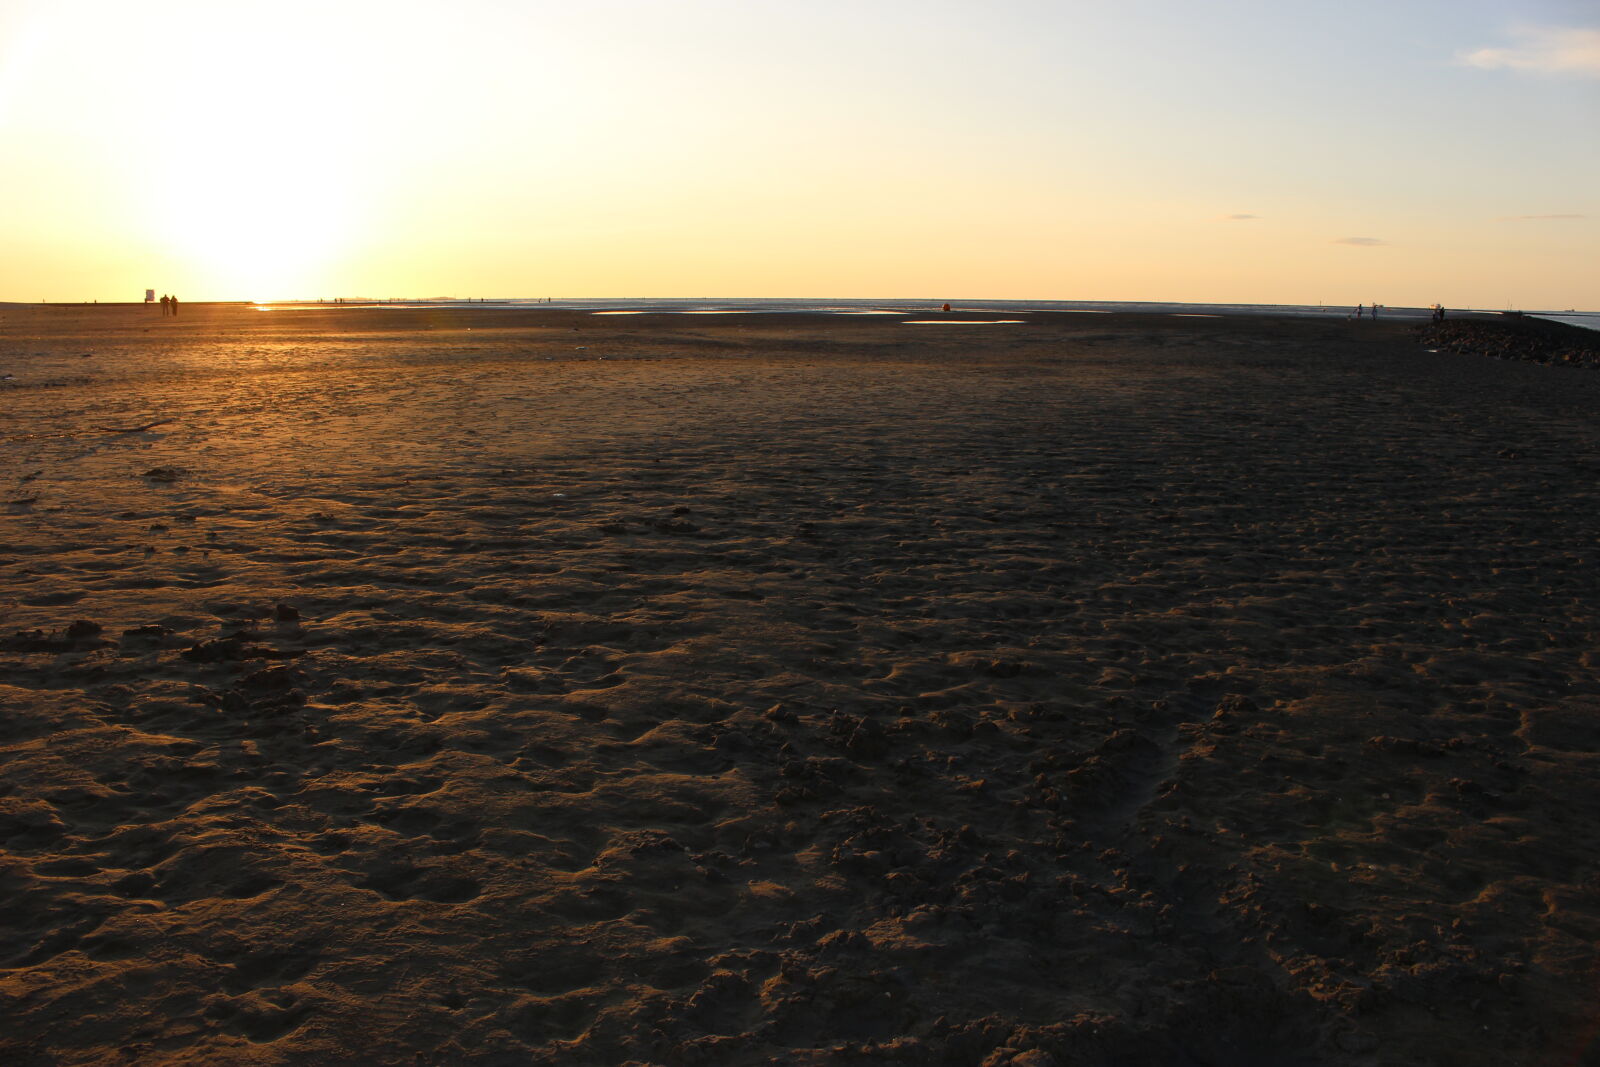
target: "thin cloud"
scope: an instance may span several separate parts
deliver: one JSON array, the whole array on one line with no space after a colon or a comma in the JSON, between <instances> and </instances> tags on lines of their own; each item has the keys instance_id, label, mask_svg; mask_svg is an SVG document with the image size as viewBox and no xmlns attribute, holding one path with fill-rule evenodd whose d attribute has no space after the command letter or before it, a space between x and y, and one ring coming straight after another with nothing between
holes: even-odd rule
<instances>
[{"instance_id":1,"label":"thin cloud","mask_svg":"<svg viewBox=\"0 0 1600 1067\"><path fill-rule=\"evenodd\" d=\"M1259 219L1260 216L1252 214L1239 213L1235 214L1229 214L1222 217L1226 220L1233 221Z\"/></svg>"},{"instance_id":2,"label":"thin cloud","mask_svg":"<svg viewBox=\"0 0 1600 1067\"><path fill-rule=\"evenodd\" d=\"M1459 54L1458 59L1466 65L1488 70L1505 69L1543 74L1570 75L1582 77L1600 77L1600 29L1579 27L1523 27L1510 31L1517 43L1506 47L1489 47Z\"/></svg>"},{"instance_id":3,"label":"thin cloud","mask_svg":"<svg viewBox=\"0 0 1600 1067\"><path fill-rule=\"evenodd\" d=\"M1386 241L1374 237L1355 236L1336 239L1331 243L1366 247L1387 245Z\"/></svg>"},{"instance_id":4,"label":"thin cloud","mask_svg":"<svg viewBox=\"0 0 1600 1067\"><path fill-rule=\"evenodd\" d=\"M1584 214L1558 213L1554 214L1531 214L1500 217L1502 221L1532 220L1575 220L1587 218Z\"/></svg>"}]
</instances>

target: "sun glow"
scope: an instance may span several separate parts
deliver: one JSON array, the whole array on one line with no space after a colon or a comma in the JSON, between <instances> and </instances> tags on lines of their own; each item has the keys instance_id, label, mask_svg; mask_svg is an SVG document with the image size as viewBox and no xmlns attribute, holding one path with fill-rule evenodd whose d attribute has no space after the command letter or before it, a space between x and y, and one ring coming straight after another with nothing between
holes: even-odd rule
<instances>
[{"instance_id":1,"label":"sun glow","mask_svg":"<svg viewBox=\"0 0 1600 1067\"><path fill-rule=\"evenodd\" d=\"M600 0L576 5L466 0L448 9L404 0L0 0L0 300L139 299L148 287L194 300L282 300L353 294L625 294L667 296L969 296L1202 301L1592 306L1595 159L1592 82L1572 49L1523 54L1487 16L1405 15L1407 29L1375 42L1326 2L1309 14L1217 18L1175 0L1150 0L1164 18L1131 17L1097 4L735 3L724 0ZM1494 151L1483 130L1518 128L1519 152ZM1370 46L1374 75L1353 80L1345 55ZM1548 41L1581 44L1593 28L1566 28ZM1304 121L1341 99L1331 126Z\"/></svg>"},{"instance_id":2,"label":"sun glow","mask_svg":"<svg viewBox=\"0 0 1600 1067\"><path fill-rule=\"evenodd\" d=\"M207 288L263 299L312 293L338 260L350 253L360 228L355 195L361 143L351 116L326 113L330 101L343 101L352 65L335 54L308 53L303 39L290 40L283 29L264 25L239 11L234 25L205 27L214 47L203 61L218 91L188 105L187 118L206 134L155 144L143 160L147 224L176 262L207 277ZM283 77L282 60L295 56L293 76ZM226 49L215 49L218 28L225 30ZM209 16L210 20L231 18L223 13Z\"/></svg>"},{"instance_id":3,"label":"sun glow","mask_svg":"<svg viewBox=\"0 0 1600 1067\"><path fill-rule=\"evenodd\" d=\"M355 9L317 18L318 33L310 34L286 4L280 20L263 19L252 6L185 4L158 22L133 9L103 10L84 66L111 72L137 91L94 128L97 154L84 163L115 175L100 203L99 238L141 249L140 269L156 287L260 299L317 294L346 269L367 231L367 200L355 192L370 181L372 135L363 128L362 116L373 111L369 87L377 83L374 53L351 47ZM68 16L39 7L26 24L43 41L60 35ZM53 100L64 114L83 115L92 104L63 90Z\"/></svg>"},{"instance_id":4,"label":"sun glow","mask_svg":"<svg viewBox=\"0 0 1600 1067\"><path fill-rule=\"evenodd\" d=\"M176 262L208 278L208 287L258 299L307 294L335 261L349 249L355 231L352 204L328 173L300 174L248 157L221 164L202 165L199 160L174 160L151 173L146 226Z\"/></svg>"}]
</instances>

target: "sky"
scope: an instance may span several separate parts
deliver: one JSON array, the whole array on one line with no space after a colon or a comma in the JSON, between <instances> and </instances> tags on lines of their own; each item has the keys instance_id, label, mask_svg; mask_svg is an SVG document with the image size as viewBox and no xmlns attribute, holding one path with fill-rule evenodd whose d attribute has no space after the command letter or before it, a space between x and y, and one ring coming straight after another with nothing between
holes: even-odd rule
<instances>
[{"instance_id":1,"label":"sky","mask_svg":"<svg viewBox=\"0 0 1600 1067\"><path fill-rule=\"evenodd\" d=\"M379 297L891 297L1428 305L1600 310L1600 0L1118 0L565 0L382 1L0 0L0 301L139 300L147 287L195 300Z\"/></svg>"}]
</instances>

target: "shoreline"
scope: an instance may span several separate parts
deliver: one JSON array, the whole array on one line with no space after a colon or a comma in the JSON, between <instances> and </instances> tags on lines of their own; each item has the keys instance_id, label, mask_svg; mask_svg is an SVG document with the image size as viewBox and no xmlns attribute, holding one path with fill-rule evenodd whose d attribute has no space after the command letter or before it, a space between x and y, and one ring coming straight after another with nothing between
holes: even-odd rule
<instances>
[{"instance_id":1,"label":"shoreline","mask_svg":"<svg viewBox=\"0 0 1600 1067\"><path fill-rule=\"evenodd\" d=\"M199 301L182 307L251 307L266 312L443 310L588 312L598 314L801 314L841 316L937 313L945 302L957 313L1090 314L1136 314L1231 318L1246 317L1337 319L1351 317L1355 306L1320 305L1223 304L1149 301L1107 301L879 299L649 298L560 298L551 303L529 299L466 299L340 298L328 300L234 301ZM0 302L0 308L157 308L157 303L121 302L43 301L36 303ZM1451 315L1471 320L1571 314L1552 311L1502 311L1451 308ZM1416 322L1431 317L1430 307L1393 306L1384 309L1387 318Z\"/></svg>"}]
</instances>

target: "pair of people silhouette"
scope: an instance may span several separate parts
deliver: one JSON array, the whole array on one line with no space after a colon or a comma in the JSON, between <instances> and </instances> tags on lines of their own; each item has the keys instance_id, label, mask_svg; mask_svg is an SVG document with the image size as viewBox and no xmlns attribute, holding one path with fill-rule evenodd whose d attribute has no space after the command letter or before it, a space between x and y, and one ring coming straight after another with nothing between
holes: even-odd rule
<instances>
[{"instance_id":1,"label":"pair of people silhouette","mask_svg":"<svg viewBox=\"0 0 1600 1067\"><path fill-rule=\"evenodd\" d=\"M174 316L178 315L178 298L174 295L164 295L159 299L162 306L162 314Z\"/></svg>"}]
</instances>

